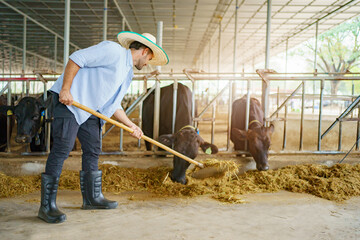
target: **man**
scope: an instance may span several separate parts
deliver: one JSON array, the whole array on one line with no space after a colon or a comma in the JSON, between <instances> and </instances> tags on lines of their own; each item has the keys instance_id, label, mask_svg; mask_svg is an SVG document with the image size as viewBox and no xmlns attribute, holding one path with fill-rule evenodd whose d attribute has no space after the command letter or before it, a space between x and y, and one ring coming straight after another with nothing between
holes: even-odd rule
<instances>
[{"instance_id":1,"label":"man","mask_svg":"<svg viewBox=\"0 0 360 240\"><path fill-rule=\"evenodd\" d=\"M56 205L56 199L58 184L64 160L68 157L77 136L82 146L82 171L80 171L80 182L83 199L83 209L112 209L117 207L117 202L108 200L103 196L101 188L102 179L102 172L98 170L98 159L100 151L100 134L103 120L71 105L74 100L109 117L114 115L116 119L135 131L130 135L140 139L143 133L126 115L121 106L121 102L132 80L134 67L140 70L148 64L157 65L167 64L169 60L164 50L156 44L156 38L148 33L141 34L125 31L119 33L117 37L120 44L109 41L104 41L94 46L74 52L70 57L64 72L57 80L50 90L54 92L53 97L54 104L53 139L53 145L47 160L45 171L41 177L41 205L39 210L38 217L49 223L58 223L66 220L66 215L59 210Z\"/></svg>"}]
</instances>

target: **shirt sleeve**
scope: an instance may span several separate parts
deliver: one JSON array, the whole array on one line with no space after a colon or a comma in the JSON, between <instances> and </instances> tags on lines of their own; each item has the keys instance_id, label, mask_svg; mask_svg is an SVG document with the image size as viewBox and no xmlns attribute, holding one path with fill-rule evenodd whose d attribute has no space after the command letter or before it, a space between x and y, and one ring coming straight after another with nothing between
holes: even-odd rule
<instances>
[{"instance_id":1,"label":"shirt sleeve","mask_svg":"<svg viewBox=\"0 0 360 240\"><path fill-rule=\"evenodd\" d=\"M123 48L118 44L114 42L108 41L104 41L100 43L91 47L79 50L71 54L69 58L77 64L80 68L87 67L99 67L111 65L115 62L121 57L121 53ZM124 54L122 56L126 57Z\"/></svg>"}]
</instances>

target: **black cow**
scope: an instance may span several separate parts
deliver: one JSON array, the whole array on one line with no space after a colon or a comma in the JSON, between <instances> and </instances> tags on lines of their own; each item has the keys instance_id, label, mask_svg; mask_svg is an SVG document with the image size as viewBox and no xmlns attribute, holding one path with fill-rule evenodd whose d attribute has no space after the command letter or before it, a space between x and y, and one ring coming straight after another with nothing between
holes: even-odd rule
<instances>
[{"instance_id":1,"label":"black cow","mask_svg":"<svg viewBox=\"0 0 360 240\"><path fill-rule=\"evenodd\" d=\"M7 100L6 96L0 96L0 109L4 109L2 110L0 110L0 152L4 152L6 148L7 144L7 110L6 112L7 106ZM14 123L14 118L12 115L10 118L10 138L11 136L12 130Z\"/></svg>"},{"instance_id":2,"label":"black cow","mask_svg":"<svg viewBox=\"0 0 360 240\"><path fill-rule=\"evenodd\" d=\"M173 84L165 87L161 88L160 107L159 136L159 141L169 147L173 145L175 150L193 159L198 155L198 151L199 145L204 151L209 152L208 148L211 148L211 153L215 154L218 150L216 146L206 142L200 137L192 126L190 126L192 123L191 111L192 107L192 95L190 89L179 82L178 86L176 114L175 129L175 135L171 134L172 130L173 94ZM152 93L143 101L143 131L146 136L153 137L154 97L154 93ZM186 161L174 155L173 164L173 169L171 172L170 177L173 181L186 184L187 180L185 175L186 171L190 164ZM146 141L146 146L147 150L151 150L151 144Z\"/></svg>"},{"instance_id":3,"label":"black cow","mask_svg":"<svg viewBox=\"0 0 360 240\"><path fill-rule=\"evenodd\" d=\"M259 101L255 98L250 98L250 104L249 121L248 132L245 131L246 107L246 96L244 96L240 99L238 99L233 102L232 109L231 125L232 127L231 134L230 138L234 145L235 150L245 150L245 141L248 140L248 149L250 153L256 162L256 166L258 170L269 170L268 161L268 152L270 145L270 137L274 130L274 126L266 127L263 126L264 120L264 113L262 109Z\"/></svg>"},{"instance_id":4,"label":"black cow","mask_svg":"<svg viewBox=\"0 0 360 240\"><path fill-rule=\"evenodd\" d=\"M51 105L52 101L51 93L47 99L48 100L44 101L42 96L38 98L30 97L26 97L22 98L16 106L3 106L0 112L5 113L10 110L15 116L17 123L17 134L14 140L18 143L30 143L30 147L31 151L45 151L45 110Z\"/></svg>"}]
</instances>

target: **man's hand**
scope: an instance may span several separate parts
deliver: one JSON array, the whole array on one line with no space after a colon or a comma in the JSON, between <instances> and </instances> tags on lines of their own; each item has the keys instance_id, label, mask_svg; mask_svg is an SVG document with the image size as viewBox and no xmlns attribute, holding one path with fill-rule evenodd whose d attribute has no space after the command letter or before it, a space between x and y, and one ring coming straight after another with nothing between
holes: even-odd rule
<instances>
[{"instance_id":1,"label":"man's hand","mask_svg":"<svg viewBox=\"0 0 360 240\"><path fill-rule=\"evenodd\" d=\"M70 90L62 89L61 90L59 94L59 102L63 103L62 104L71 106L73 101L73 97L70 92Z\"/></svg>"},{"instance_id":2,"label":"man's hand","mask_svg":"<svg viewBox=\"0 0 360 240\"><path fill-rule=\"evenodd\" d=\"M63 84L61 90L59 94L59 102L66 105L72 105L73 101L73 97L70 92L70 89L74 78L80 68L77 64L70 59L69 60L64 71Z\"/></svg>"},{"instance_id":3,"label":"man's hand","mask_svg":"<svg viewBox=\"0 0 360 240\"><path fill-rule=\"evenodd\" d=\"M123 109L117 109L114 114L114 115L116 119L124 124L133 130L135 132L130 133L130 135L134 137L139 139L143 136L143 132L142 132L141 128L140 128L129 119Z\"/></svg>"},{"instance_id":4,"label":"man's hand","mask_svg":"<svg viewBox=\"0 0 360 240\"><path fill-rule=\"evenodd\" d=\"M142 135L143 137L143 133L142 131L137 125L133 124L130 128L135 131L131 133L130 134L130 135L136 138L141 139Z\"/></svg>"}]
</instances>

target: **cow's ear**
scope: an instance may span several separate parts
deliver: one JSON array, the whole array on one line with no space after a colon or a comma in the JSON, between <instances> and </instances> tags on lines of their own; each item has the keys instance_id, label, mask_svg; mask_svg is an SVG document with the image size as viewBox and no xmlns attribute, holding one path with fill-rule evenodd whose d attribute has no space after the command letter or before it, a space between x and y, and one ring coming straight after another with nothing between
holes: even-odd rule
<instances>
[{"instance_id":1,"label":"cow's ear","mask_svg":"<svg viewBox=\"0 0 360 240\"><path fill-rule=\"evenodd\" d=\"M198 139L198 140L200 147L203 151L204 152L208 154L215 154L219 151L218 150L217 146L214 145L210 143L204 141L202 137L199 135L197 135Z\"/></svg>"},{"instance_id":2,"label":"cow's ear","mask_svg":"<svg viewBox=\"0 0 360 240\"><path fill-rule=\"evenodd\" d=\"M244 130L241 130L237 128L232 128L232 132L231 133L234 139L239 140L246 140L247 138L248 133Z\"/></svg>"},{"instance_id":3,"label":"cow's ear","mask_svg":"<svg viewBox=\"0 0 360 240\"><path fill-rule=\"evenodd\" d=\"M206 142L204 142L204 143L200 145L200 146L204 153L209 154L214 154L218 153L218 149L216 145Z\"/></svg>"},{"instance_id":4,"label":"cow's ear","mask_svg":"<svg viewBox=\"0 0 360 240\"><path fill-rule=\"evenodd\" d=\"M267 128L267 130L270 134L271 135L274 131L274 125L272 124L271 123L270 127Z\"/></svg>"},{"instance_id":5,"label":"cow's ear","mask_svg":"<svg viewBox=\"0 0 360 240\"><path fill-rule=\"evenodd\" d=\"M164 134L166 135L161 135L158 140L161 143L171 148L175 138L173 134Z\"/></svg>"},{"instance_id":6,"label":"cow's ear","mask_svg":"<svg viewBox=\"0 0 360 240\"><path fill-rule=\"evenodd\" d=\"M14 113L15 108L16 107L12 106L1 105L0 108L0 114L9 115L13 115Z\"/></svg>"},{"instance_id":7,"label":"cow's ear","mask_svg":"<svg viewBox=\"0 0 360 240\"><path fill-rule=\"evenodd\" d=\"M40 103L40 107L45 109L49 107L51 105L52 101L52 96L50 93L45 101L43 100L43 96L40 96L38 99L37 97L37 101Z\"/></svg>"}]
</instances>

